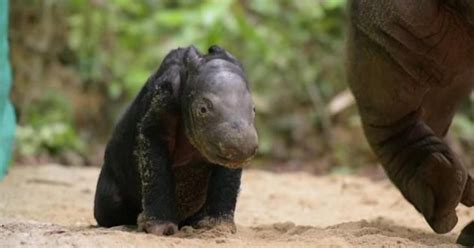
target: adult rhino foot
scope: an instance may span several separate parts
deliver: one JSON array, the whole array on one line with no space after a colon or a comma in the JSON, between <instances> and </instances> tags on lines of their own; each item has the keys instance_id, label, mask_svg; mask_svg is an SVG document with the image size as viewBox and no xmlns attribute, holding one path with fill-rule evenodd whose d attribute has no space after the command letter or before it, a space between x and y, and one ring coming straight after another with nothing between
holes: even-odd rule
<instances>
[{"instance_id":1,"label":"adult rhino foot","mask_svg":"<svg viewBox=\"0 0 474 248\"><path fill-rule=\"evenodd\" d=\"M461 245L464 246L473 247L474 245L474 221L465 226L458 238L456 242L456 243Z\"/></svg>"},{"instance_id":2,"label":"adult rhino foot","mask_svg":"<svg viewBox=\"0 0 474 248\"><path fill-rule=\"evenodd\" d=\"M433 230L438 233L446 233L453 229L458 220L456 214L455 209L460 202L466 205L471 205L474 201L471 179L465 169L451 150L440 138L433 134L430 128L420 121L415 121L399 129L381 128L377 131L386 137L376 143L372 142L375 151L380 158L389 177L400 190L403 195L423 216Z\"/></svg>"},{"instance_id":3,"label":"adult rhino foot","mask_svg":"<svg viewBox=\"0 0 474 248\"><path fill-rule=\"evenodd\" d=\"M464 168L454 161L447 158L447 156L441 153L431 153L420 166L415 176L415 180L419 180L418 186L416 183L411 187L408 188L411 201L424 216L426 220L433 230L438 233L446 233L453 229L458 220L455 209L461 200L467 178L467 173Z\"/></svg>"},{"instance_id":4,"label":"adult rhino foot","mask_svg":"<svg viewBox=\"0 0 474 248\"><path fill-rule=\"evenodd\" d=\"M429 154L416 170L414 175L407 181L403 176L396 179L395 183L409 202L413 204L417 210L423 214L425 219L433 230L438 233L445 233L451 231L457 223L458 219L456 214L455 209L460 202L468 206L472 205L473 200L472 189L472 179L456 159L439 152Z\"/></svg>"}]
</instances>

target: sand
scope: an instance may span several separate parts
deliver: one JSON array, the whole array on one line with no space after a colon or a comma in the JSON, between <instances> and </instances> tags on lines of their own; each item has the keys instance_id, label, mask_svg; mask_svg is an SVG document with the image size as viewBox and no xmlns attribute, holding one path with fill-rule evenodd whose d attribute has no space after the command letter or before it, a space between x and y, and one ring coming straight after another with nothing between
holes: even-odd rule
<instances>
[{"instance_id":1,"label":"sand","mask_svg":"<svg viewBox=\"0 0 474 248\"><path fill-rule=\"evenodd\" d=\"M474 211L464 207L459 207L458 212L460 220L455 229L446 235L438 235L432 232L422 218L401 196L387 179L375 181L355 176L315 176L302 172L281 174L251 169L244 172L241 192L236 212L237 233L233 234L220 230L196 230L188 228L171 237L160 237L138 232L131 227L118 227L110 229L96 227L92 212L94 191L99 168L65 167L54 165L45 166L19 166L12 169L6 179L0 183L0 247L206 247L391 247L454 247L455 239L464 225L473 219Z\"/></svg>"}]
</instances>

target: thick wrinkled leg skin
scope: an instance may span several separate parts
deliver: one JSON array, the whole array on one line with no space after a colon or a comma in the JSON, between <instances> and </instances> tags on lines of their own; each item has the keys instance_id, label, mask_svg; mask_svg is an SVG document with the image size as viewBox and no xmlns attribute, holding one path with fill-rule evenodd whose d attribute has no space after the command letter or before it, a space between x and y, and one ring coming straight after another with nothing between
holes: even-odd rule
<instances>
[{"instance_id":1,"label":"thick wrinkled leg skin","mask_svg":"<svg viewBox=\"0 0 474 248\"><path fill-rule=\"evenodd\" d=\"M94 205L94 216L99 226L108 227L123 225L135 225L137 216L139 210L133 208L127 205L120 192L118 187L107 168L103 168L99 176Z\"/></svg>"},{"instance_id":2,"label":"thick wrinkled leg skin","mask_svg":"<svg viewBox=\"0 0 474 248\"><path fill-rule=\"evenodd\" d=\"M236 233L236 227L234 221L234 212L239 191L242 169L231 169L214 165L211 175L209 187L206 202L201 210L181 223L180 226L192 226L196 228L218 228L232 233Z\"/></svg>"},{"instance_id":3,"label":"thick wrinkled leg skin","mask_svg":"<svg viewBox=\"0 0 474 248\"><path fill-rule=\"evenodd\" d=\"M463 74L472 70L474 51L471 38L474 30L448 8L440 5L442 1L431 0L416 1L387 0L383 1L359 0L349 1L351 25L349 29L347 61L348 82L356 100L367 140L383 166L388 176L405 197L424 217L434 231L438 233L447 233L458 223L455 208L460 203L471 206L474 198L467 172L454 153L442 139L448 129L460 100L470 93L472 77Z\"/></svg>"},{"instance_id":4,"label":"thick wrinkled leg skin","mask_svg":"<svg viewBox=\"0 0 474 248\"><path fill-rule=\"evenodd\" d=\"M445 233L451 230L457 223L457 217L455 211L456 206L461 202L468 201L469 195L464 196L468 174L456 157L443 140L433 134L430 128L417 118L417 114L403 120L399 123L391 126L377 127L365 127L368 139L382 163L390 179L400 190L403 195L418 211L422 213L433 230L438 233Z\"/></svg>"},{"instance_id":5,"label":"thick wrinkled leg skin","mask_svg":"<svg viewBox=\"0 0 474 248\"><path fill-rule=\"evenodd\" d=\"M473 247L474 245L474 221L465 226L458 238L456 242L456 243L461 245L464 246Z\"/></svg>"}]
</instances>

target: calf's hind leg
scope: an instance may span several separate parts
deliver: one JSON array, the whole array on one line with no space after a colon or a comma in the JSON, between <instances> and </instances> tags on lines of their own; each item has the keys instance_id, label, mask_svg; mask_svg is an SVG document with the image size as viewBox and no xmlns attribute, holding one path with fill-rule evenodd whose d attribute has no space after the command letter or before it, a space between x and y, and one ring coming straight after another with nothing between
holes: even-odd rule
<instances>
[{"instance_id":1,"label":"calf's hind leg","mask_svg":"<svg viewBox=\"0 0 474 248\"><path fill-rule=\"evenodd\" d=\"M107 167L103 167L98 180L97 189L95 196L94 207L94 216L99 226L108 227L123 225L136 225L139 210L135 209L128 204L121 193L118 186Z\"/></svg>"}]
</instances>

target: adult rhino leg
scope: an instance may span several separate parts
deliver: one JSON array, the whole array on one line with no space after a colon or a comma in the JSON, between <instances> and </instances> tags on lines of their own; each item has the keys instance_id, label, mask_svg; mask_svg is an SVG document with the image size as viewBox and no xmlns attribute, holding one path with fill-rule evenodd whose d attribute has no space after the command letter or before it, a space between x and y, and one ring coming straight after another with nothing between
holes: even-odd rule
<instances>
[{"instance_id":1,"label":"adult rhino leg","mask_svg":"<svg viewBox=\"0 0 474 248\"><path fill-rule=\"evenodd\" d=\"M427 123L437 136L444 137L448 130L456 110L461 102L469 96L474 86L474 68L468 72L455 78L452 84L446 87L439 87L433 88L429 91L428 91L423 100L422 107L425 109L423 117L424 122Z\"/></svg>"},{"instance_id":2,"label":"adult rhino leg","mask_svg":"<svg viewBox=\"0 0 474 248\"><path fill-rule=\"evenodd\" d=\"M351 14L351 26L348 45L348 81L356 99L365 133L369 143L381 162L389 178L398 187L405 198L414 205L417 210L422 213L435 232L442 233L450 231L458 221L455 210L463 195L468 176L466 171L452 151L425 119L426 113L434 113L427 107L425 98L435 87L450 87L454 79L469 63L471 49L458 44L457 50L444 54L442 48L456 41L449 36L464 31L446 25L453 22L451 15L439 13L439 7L434 0L412 1L397 0L385 1L358 0L350 2ZM423 21L434 26L432 31L426 28L428 36L426 40L418 38L410 29L423 27ZM459 66L447 67L446 64L458 60ZM415 17L409 16L410 13L422 13ZM452 116L452 112L444 115ZM411 7L410 2L416 5Z\"/></svg>"},{"instance_id":3,"label":"adult rhino leg","mask_svg":"<svg viewBox=\"0 0 474 248\"><path fill-rule=\"evenodd\" d=\"M426 110L423 118L438 136L444 136L447 132L454 114L454 111L461 100L469 95L474 86L474 68L473 72L460 76L453 85L447 88L431 90L425 97L423 105ZM464 227L456 242L461 245L466 246L474 246L474 221ZM473 206L474 204L473 194L474 190L474 184L469 176L468 179L461 202L467 206Z\"/></svg>"},{"instance_id":4,"label":"adult rhino leg","mask_svg":"<svg viewBox=\"0 0 474 248\"><path fill-rule=\"evenodd\" d=\"M444 0L450 7L454 9L464 17L470 24L474 25L474 1L470 0Z\"/></svg>"},{"instance_id":5,"label":"adult rhino leg","mask_svg":"<svg viewBox=\"0 0 474 248\"><path fill-rule=\"evenodd\" d=\"M474 220L464 227L456 242L457 243L464 246L473 247L474 245Z\"/></svg>"}]
</instances>

